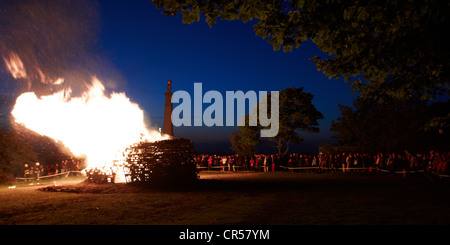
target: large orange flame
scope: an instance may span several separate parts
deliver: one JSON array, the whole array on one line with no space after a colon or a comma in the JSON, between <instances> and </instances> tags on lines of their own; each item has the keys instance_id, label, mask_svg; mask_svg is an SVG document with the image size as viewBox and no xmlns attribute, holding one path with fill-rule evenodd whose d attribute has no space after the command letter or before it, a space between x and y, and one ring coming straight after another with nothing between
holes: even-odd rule
<instances>
[{"instance_id":1,"label":"large orange flame","mask_svg":"<svg viewBox=\"0 0 450 245\"><path fill-rule=\"evenodd\" d=\"M91 88L79 97L71 97L71 90L62 90L51 95L38 97L32 92L23 93L17 98L16 103L11 113L15 121L40 134L48 136L63 143L76 155L85 155L88 168L108 168L116 161L121 159L126 148L143 140L154 141L162 138L160 131L147 129L144 119L144 113L138 104L131 102L123 92L105 95L105 87L97 78L93 76ZM24 70L19 58L11 56L7 66L13 75ZM57 80L62 82L63 78ZM25 76L25 72L20 74Z\"/></svg>"},{"instance_id":2,"label":"large orange flame","mask_svg":"<svg viewBox=\"0 0 450 245\"><path fill-rule=\"evenodd\" d=\"M16 79L20 78L24 78L27 76L26 71L23 64L21 60L17 54L13 52L11 52L7 58L3 57L5 64L7 68L10 72L12 76Z\"/></svg>"}]
</instances>

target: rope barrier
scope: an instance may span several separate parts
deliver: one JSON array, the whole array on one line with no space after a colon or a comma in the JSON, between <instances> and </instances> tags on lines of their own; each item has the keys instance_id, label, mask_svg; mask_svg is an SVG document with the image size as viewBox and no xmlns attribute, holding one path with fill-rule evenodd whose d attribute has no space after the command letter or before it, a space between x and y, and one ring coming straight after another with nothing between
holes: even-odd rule
<instances>
[{"instance_id":1,"label":"rope barrier","mask_svg":"<svg viewBox=\"0 0 450 245\"><path fill-rule=\"evenodd\" d=\"M281 168L291 170L306 170L317 169L336 170L340 171L345 170L376 170L380 172L398 174L424 173L426 171L424 170L413 170L395 171L383 169L377 167L361 168L340 168L318 167L320 166L314 167L296 167L278 166ZM27 178L16 177L16 180L22 180L24 181L29 180L33 180L49 178L60 176L68 177L71 173L83 174L82 173L82 171L69 171L65 172L56 174L43 176ZM446 178L450 178L450 175L442 174L438 174L433 171L431 171L432 174L436 176ZM228 166L212 166L212 168L228 168ZM237 167L243 167L241 166L234 166ZM199 167L202 168L208 168L206 167Z\"/></svg>"},{"instance_id":2,"label":"rope barrier","mask_svg":"<svg viewBox=\"0 0 450 245\"><path fill-rule=\"evenodd\" d=\"M366 170L375 169L373 168L340 168L320 167L295 167L279 166L282 168L292 170L314 169L318 169L335 170Z\"/></svg>"},{"instance_id":3,"label":"rope barrier","mask_svg":"<svg viewBox=\"0 0 450 245\"><path fill-rule=\"evenodd\" d=\"M281 166L279 167L292 170L297 169L317 169L320 167L293 167Z\"/></svg>"},{"instance_id":4,"label":"rope barrier","mask_svg":"<svg viewBox=\"0 0 450 245\"><path fill-rule=\"evenodd\" d=\"M395 173L401 174L408 173L422 173L425 171L423 170L416 170L418 171L414 170L410 171L411 170L405 171L407 170L403 171L404 170L400 171L394 171L382 169L377 168L378 170L382 172Z\"/></svg>"},{"instance_id":5,"label":"rope barrier","mask_svg":"<svg viewBox=\"0 0 450 245\"><path fill-rule=\"evenodd\" d=\"M423 173L426 171L424 170L409 170L395 171L383 169L376 167L372 167L366 168L368 167L360 168L339 168L319 167L295 167L279 166L282 168L290 170L298 170L317 169L336 170L340 171L345 170L376 170L381 172L399 174L406 174ZM431 173L439 177L449 178L450 176L450 175L440 174L438 174L434 172Z\"/></svg>"},{"instance_id":6,"label":"rope barrier","mask_svg":"<svg viewBox=\"0 0 450 245\"><path fill-rule=\"evenodd\" d=\"M439 177L448 178L450 177L450 175L438 174L433 171L431 171L432 174Z\"/></svg>"},{"instance_id":7,"label":"rope barrier","mask_svg":"<svg viewBox=\"0 0 450 245\"><path fill-rule=\"evenodd\" d=\"M40 179L51 178L53 177L65 175L64 177L68 177L70 173L82 173L82 171L69 171L65 172L51 175L40 176L38 177L24 178L16 177L16 180L35 180Z\"/></svg>"}]
</instances>

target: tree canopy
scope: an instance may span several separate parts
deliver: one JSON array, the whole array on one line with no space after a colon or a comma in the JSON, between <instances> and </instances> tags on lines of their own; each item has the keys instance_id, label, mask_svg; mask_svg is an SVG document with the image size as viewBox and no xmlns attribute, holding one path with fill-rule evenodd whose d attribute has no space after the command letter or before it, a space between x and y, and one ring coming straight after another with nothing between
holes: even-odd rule
<instances>
[{"instance_id":1,"label":"tree canopy","mask_svg":"<svg viewBox=\"0 0 450 245\"><path fill-rule=\"evenodd\" d=\"M32 150L37 156L36 160L44 166L50 164L58 163L64 160L72 159L77 159L69 149L61 142L55 140L47 136L39 134L29 129L24 126L19 124L14 124L14 130L15 134L26 144L30 145Z\"/></svg>"},{"instance_id":2,"label":"tree canopy","mask_svg":"<svg viewBox=\"0 0 450 245\"><path fill-rule=\"evenodd\" d=\"M273 137L261 138L259 133L261 128L269 128L273 125L262 127L258 121L258 126L249 126L248 119L248 115L246 115L246 125L238 127L239 131L232 134L231 140L233 149L238 153L243 149L250 153L254 151L255 147L259 144L264 144L276 148L279 154L283 156L289 152L290 144L295 143L299 143L303 141L300 131L312 133L319 133L318 120L323 119L323 115L315 107L312 102L314 96L310 93L304 92L302 88L290 87L279 92L279 130L277 135ZM271 100L268 99L271 94L267 95L267 100L258 104L258 107L265 106L271 109ZM271 116L271 111L267 110L269 118Z\"/></svg>"},{"instance_id":3,"label":"tree canopy","mask_svg":"<svg viewBox=\"0 0 450 245\"><path fill-rule=\"evenodd\" d=\"M353 108L347 106L339 105L341 113L340 117L336 120L332 122L330 130L335 132L340 145L347 146L354 146L369 152L398 152L406 150L413 152L421 152L431 150L444 151L448 151L449 139L449 126L443 127L441 131L431 130L427 130L428 118L439 117L450 113L450 101L446 102L439 102L429 105L418 99L399 100L389 99L389 103L380 103L373 99L369 99L357 98L353 104Z\"/></svg>"},{"instance_id":4,"label":"tree canopy","mask_svg":"<svg viewBox=\"0 0 450 245\"><path fill-rule=\"evenodd\" d=\"M33 150L31 145L27 143L14 131L0 131L0 173L19 176L23 173L23 165L36 162L38 158L36 153ZM0 182L2 181L0 178Z\"/></svg>"},{"instance_id":5,"label":"tree canopy","mask_svg":"<svg viewBox=\"0 0 450 245\"><path fill-rule=\"evenodd\" d=\"M15 124L13 128L7 131L0 130L0 177L2 176L2 173L11 176L23 176L24 164L34 165L37 162L44 166L56 163L73 158L73 159L84 160L81 158L75 157L63 144L52 139L46 136L41 135L18 124ZM0 178L0 184L3 179Z\"/></svg>"},{"instance_id":6,"label":"tree canopy","mask_svg":"<svg viewBox=\"0 0 450 245\"><path fill-rule=\"evenodd\" d=\"M212 26L220 19L229 21L239 19L245 22L251 21L256 35L265 39L277 50L289 51L300 46L305 40L312 40L328 57L311 57L318 69L331 78L344 78L356 92L360 92L362 97L369 97L381 100L387 95L396 98L420 96L424 99L431 99L440 94L449 94L449 73L450 55L447 47L450 39L446 34L450 5L448 1L433 0L345 1L335 0L327 1L315 0L309 1L296 0L151 0L159 8L164 8L163 14L167 16L182 14L184 24L199 21L202 14L206 17L205 21Z\"/></svg>"},{"instance_id":7,"label":"tree canopy","mask_svg":"<svg viewBox=\"0 0 450 245\"><path fill-rule=\"evenodd\" d=\"M240 156L244 156L248 157L252 156L256 153L256 149L257 145L261 143L260 136L260 127L256 126L249 126L248 121L248 114L246 117L246 122L245 126L238 126L239 131L233 132L230 136L231 147L234 152Z\"/></svg>"}]
</instances>

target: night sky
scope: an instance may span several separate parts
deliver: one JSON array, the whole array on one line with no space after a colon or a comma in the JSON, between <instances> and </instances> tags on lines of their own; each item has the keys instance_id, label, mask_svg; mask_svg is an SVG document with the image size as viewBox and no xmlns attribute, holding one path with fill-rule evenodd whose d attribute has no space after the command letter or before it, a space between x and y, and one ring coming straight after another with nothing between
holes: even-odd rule
<instances>
[{"instance_id":1,"label":"night sky","mask_svg":"<svg viewBox=\"0 0 450 245\"><path fill-rule=\"evenodd\" d=\"M338 104L350 105L356 96L343 80L330 79L318 70L310 59L315 55L325 55L310 41L303 43L301 47L289 53L274 51L272 46L260 37L255 36L251 23L245 24L241 21L219 21L211 29L204 20L190 24L182 24L181 15L166 17L160 13L164 10L155 7L150 0L136 1L105 0L100 2L101 30L100 44L123 75L127 83L125 89L127 95L145 110L154 126L162 128L164 111L164 94L167 80L171 79L173 83L172 91L181 90L188 91L193 97L193 85L197 82L203 83L203 93L210 90L218 90L224 97L227 90L236 91L277 91L292 87L304 87L304 91L314 95L313 103L325 118L320 121L320 133L315 135L304 133L305 141L296 147L295 151L317 151L317 144L333 142L329 129L331 121L339 116ZM229 135L237 127L174 127L175 136L188 138L193 140L198 151L202 152L229 151Z\"/></svg>"},{"instance_id":2,"label":"night sky","mask_svg":"<svg viewBox=\"0 0 450 245\"><path fill-rule=\"evenodd\" d=\"M181 15L166 17L161 13L164 9L157 9L151 0L99 0L100 29L99 38L99 49L115 67L116 71L111 71L111 74L119 73L127 83L120 87L131 100L139 104L149 118L152 128L162 128L164 113L164 92L166 92L167 80L171 78L173 85L172 93L178 90L186 90L193 96L194 83L203 83L203 93L214 89L222 93L225 105L225 91L278 91L291 87L304 87L304 91L314 95L313 105L326 117L320 121L320 134L299 133L305 137L304 142L293 149L297 152L316 152L318 144L335 142L329 130L331 122L339 116L338 104L350 106L357 95L350 93L351 89L342 79L330 79L317 69L314 63L308 59L316 55L325 56L311 41L304 42L301 47L290 52L274 51L272 46L260 37L255 36L251 23L244 24L239 20L230 22L219 20L211 29L204 20L190 24L183 24ZM230 145L229 136L237 127L174 127L174 136L192 139L197 151L202 152L230 153Z\"/></svg>"}]
</instances>

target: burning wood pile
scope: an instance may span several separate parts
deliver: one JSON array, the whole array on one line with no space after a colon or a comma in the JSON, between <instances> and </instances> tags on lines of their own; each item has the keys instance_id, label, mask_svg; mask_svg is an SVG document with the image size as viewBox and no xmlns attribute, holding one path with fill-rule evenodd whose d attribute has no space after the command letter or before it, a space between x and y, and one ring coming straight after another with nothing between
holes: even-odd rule
<instances>
[{"instance_id":1,"label":"burning wood pile","mask_svg":"<svg viewBox=\"0 0 450 245\"><path fill-rule=\"evenodd\" d=\"M182 182L196 180L198 177L198 171L194 162L193 163L194 151L192 141L180 138L172 138L172 139L153 142L141 142L136 144L127 151L126 163L124 167L125 177L127 183L149 182L162 182L166 183L171 182Z\"/></svg>"},{"instance_id":2,"label":"burning wood pile","mask_svg":"<svg viewBox=\"0 0 450 245\"><path fill-rule=\"evenodd\" d=\"M116 172L112 170L112 168L106 171L103 169L94 168L92 169L86 170L86 173L87 177L86 182L91 183L96 183L100 184L107 183L114 183L115 181L116 176Z\"/></svg>"},{"instance_id":3,"label":"burning wood pile","mask_svg":"<svg viewBox=\"0 0 450 245\"><path fill-rule=\"evenodd\" d=\"M87 172L87 182L96 183L112 183L116 182L116 178L123 173L126 183L184 183L198 179L198 171L193 160L195 154L192 141L180 138L171 138L173 139L162 140L153 142L143 141L135 144L124 152L125 160L124 164L114 164L114 167L107 170L92 169Z\"/></svg>"}]
</instances>

